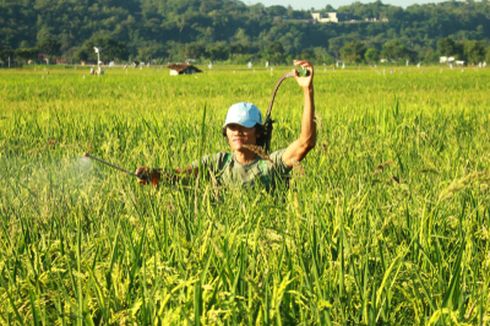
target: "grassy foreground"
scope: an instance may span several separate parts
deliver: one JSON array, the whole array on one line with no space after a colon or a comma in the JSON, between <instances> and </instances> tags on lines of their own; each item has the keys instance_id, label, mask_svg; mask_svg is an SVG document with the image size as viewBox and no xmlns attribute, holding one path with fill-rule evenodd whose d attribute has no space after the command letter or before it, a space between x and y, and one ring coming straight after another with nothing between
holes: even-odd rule
<instances>
[{"instance_id":1,"label":"grassy foreground","mask_svg":"<svg viewBox=\"0 0 490 326\"><path fill-rule=\"evenodd\" d=\"M245 99L266 110L275 81L289 68L276 68L273 72L232 69L207 71L197 76L170 77L163 69L110 70L102 77L89 76L85 70L65 69L0 70L0 324L318 324L490 324L490 70L469 68L450 70L446 68L386 68L334 71L319 66L314 80L318 126L318 144L295 173L289 191L276 195L236 191L219 193L203 180L186 187L141 187L128 175L80 158L85 150L132 170L138 166L181 167L205 154L228 149L220 131L228 105ZM273 111L276 122L272 145L276 150L285 146L299 133L303 94L291 79L280 88Z\"/></svg>"}]
</instances>

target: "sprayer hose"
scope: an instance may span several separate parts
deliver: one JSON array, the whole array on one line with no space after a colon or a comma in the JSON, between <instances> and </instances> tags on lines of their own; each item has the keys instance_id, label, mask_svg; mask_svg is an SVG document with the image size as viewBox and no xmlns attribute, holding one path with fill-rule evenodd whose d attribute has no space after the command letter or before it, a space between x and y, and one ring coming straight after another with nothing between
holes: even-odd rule
<instances>
[{"instance_id":1,"label":"sprayer hose","mask_svg":"<svg viewBox=\"0 0 490 326\"><path fill-rule=\"evenodd\" d=\"M294 73L293 72L290 72L286 73L280 78L276 84L272 94L271 100L267 109L265 121L269 120L271 117L271 113L276 94L280 86L285 79L289 78L294 77Z\"/></svg>"},{"instance_id":2,"label":"sprayer hose","mask_svg":"<svg viewBox=\"0 0 490 326\"><path fill-rule=\"evenodd\" d=\"M272 95L272 97L267 110L265 120L263 125L264 129L265 140L264 144L264 148L267 153L269 153L272 134L273 126L273 121L271 117L272 108L273 106L276 94L280 86L285 79L295 76L294 72L288 72L283 75L278 81L275 86Z\"/></svg>"}]
</instances>

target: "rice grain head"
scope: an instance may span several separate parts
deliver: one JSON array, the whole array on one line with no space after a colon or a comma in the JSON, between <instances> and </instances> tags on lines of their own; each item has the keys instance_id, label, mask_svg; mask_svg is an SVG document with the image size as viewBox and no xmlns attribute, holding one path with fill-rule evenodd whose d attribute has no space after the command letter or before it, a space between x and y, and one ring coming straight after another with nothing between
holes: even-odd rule
<instances>
[{"instance_id":1,"label":"rice grain head","mask_svg":"<svg viewBox=\"0 0 490 326\"><path fill-rule=\"evenodd\" d=\"M257 145L245 144L244 143L243 147L253 152L261 158L261 159L266 160L272 163L273 163L272 159L270 157L266 152L263 147Z\"/></svg>"}]
</instances>

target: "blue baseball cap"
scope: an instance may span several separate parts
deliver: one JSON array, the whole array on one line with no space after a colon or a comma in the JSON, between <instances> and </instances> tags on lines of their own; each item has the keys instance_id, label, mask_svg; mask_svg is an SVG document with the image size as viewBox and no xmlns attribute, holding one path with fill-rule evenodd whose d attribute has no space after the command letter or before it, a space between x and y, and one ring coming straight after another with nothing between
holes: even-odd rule
<instances>
[{"instance_id":1,"label":"blue baseball cap","mask_svg":"<svg viewBox=\"0 0 490 326\"><path fill-rule=\"evenodd\" d=\"M225 127L230 124L237 124L247 128L251 128L258 124L262 124L262 118L261 113L257 106L251 103L245 102L240 102L232 105L228 110L225 121L223 127Z\"/></svg>"}]
</instances>

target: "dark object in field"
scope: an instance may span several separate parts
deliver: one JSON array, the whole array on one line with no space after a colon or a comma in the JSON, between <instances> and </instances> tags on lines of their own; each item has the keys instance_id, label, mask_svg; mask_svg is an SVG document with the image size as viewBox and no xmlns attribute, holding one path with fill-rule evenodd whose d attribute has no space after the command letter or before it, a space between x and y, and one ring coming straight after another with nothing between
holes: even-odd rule
<instances>
[{"instance_id":1,"label":"dark object in field","mask_svg":"<svg viewBox=\"0 0 490 326\"><path fill-rule=\"evenodd\" d=\"M179 75L184 75L197 73L201 73L202 71L196 67L192 65L188 64L171 64L167 66L170 70L170 75L174 76Z\"/></svg>"}]
</instances>

